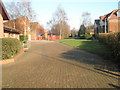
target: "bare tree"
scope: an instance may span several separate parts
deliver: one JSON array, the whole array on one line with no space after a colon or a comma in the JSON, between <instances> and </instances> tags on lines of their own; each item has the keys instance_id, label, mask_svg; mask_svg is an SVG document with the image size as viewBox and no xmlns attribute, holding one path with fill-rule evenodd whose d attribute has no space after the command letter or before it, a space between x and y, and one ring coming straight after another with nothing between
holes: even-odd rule
<instances>
[{"instance_id":1,"label":"bare tree","mask_svg":"<svg viewBox=\"0 0 120 90\"><path fill-rule=\"evenodd\" d=\"M74 28L70 30L70 33L71 37L75 37L77 35L78 31Z\"/></svg>"},{"instance_id":2,"label":"bare tree","mask_svg":"<svg viewBox=\"0 0 120 90\"><path fill-rule=\"evenodd\" d=\"M91 20L91 16L90 18L91 14L87 12L83 12L82 15L82 24L85 24L83 25L88 26L92 24Z\"/></svg>"},{"instance_id":3,"label":"bare tree","mask_svg":"<svg viewBox=\"0 0 120 90\"><path fill-rule=\"evenodd\" d=\"M88 35L90 32L94 32L94 25L90 25L86 27L87 29L86 33L87 31Z\"/></svg>"},{"instance_id":4,"label":"bare tree","mask_svg":"<svg viewBox=\"0 0 120 90\"><path fill-rule=\"evenodd\" d=\"M53 20L49 20L47 23L49 35L50 33L52 36L52 30L51 30L53 26L54 25Z\"/></svg>"},{"instance_id":5,"label":"bare tree","mask_svg":"<svg viewBox=\"0 0 120 90\"><path fill-rule=\"evenodd\" d=\"M10 15L10 19L12 20L23 16L25 16L24 20L23 18L22 21L24 24L24 34L26 37L26 32L27 32L26 28L27 22L27 16L30 21L35 21L36 19L36 15L33 9L32 9L30 0L25 1L27 0L16 0L18 1L14 0L11 2L6 3L9 15ZM15 22L16 24L15 20L13 21L14 25L14 29L15 27ZM28 27L29 29L30 31L30 27Z\"/></svg>"},{"instance_id":6,"label":"bare tree","mask_svg":"<svg viewBox=\"0 0 120 90\"><path fill-rule=\"evenodd\" d=\"M70 26L68 24L68 20L66 12L65 13L64 9L62 9L59 5L56 11L53 16L52 20L50 21L52 21L52 25L51 30L53 34L57 34L57 36L59 32L60 38L67 38L69 35Z\"/></svg>"},{"instance_id":7,"label":"bare tree","mask_svg":"<svg viewBox=\"0 0 120 90\"><path fill-rule=\"evenodd\" d=\"M88 12L83 12L82 15L82 26L83 24L86 28L86 29L85 33L90 32L90 28L91 30L90 26L92 25L91 18L91 14Z\"/></svg>"},{"instance_id":8,"label":"bare tree","mask_svg":"<svg viewBox=\"0 0 120 90\"><path fill-rule=\"evenodd\" d=\"M31 6L31 1L29 0L25 1L27 0L17 0L17 2L14 0L12 2L8 2L6 3L8 12L10 16L11 21L13 19L15 19L23 16L27 16L28 17L30 21L32 21L36 20L36 15L34 11Z\"/></svg>"}]
</instances>

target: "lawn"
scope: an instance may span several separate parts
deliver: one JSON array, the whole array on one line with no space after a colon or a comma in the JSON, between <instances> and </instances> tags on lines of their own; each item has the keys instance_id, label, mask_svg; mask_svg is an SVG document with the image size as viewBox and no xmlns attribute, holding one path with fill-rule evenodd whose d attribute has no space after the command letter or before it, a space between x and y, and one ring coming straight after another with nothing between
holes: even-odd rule
<instances>
[{"instance_id":1,"label":"lawn","mask_svg":"<svg viewBox=\"0 0 120 90\"><path fill-rule=\"evenodd\" d=\"M73 47L78 48L82 50L83 50L99 55L105 57L107 56L107 59L109 57L110 59L111 54L111 50L105 45L104 45L101 43L95 40L91 40L81 39L59 39L56 41L58 41L65 44Z\"/></svg>"}]
</instances>

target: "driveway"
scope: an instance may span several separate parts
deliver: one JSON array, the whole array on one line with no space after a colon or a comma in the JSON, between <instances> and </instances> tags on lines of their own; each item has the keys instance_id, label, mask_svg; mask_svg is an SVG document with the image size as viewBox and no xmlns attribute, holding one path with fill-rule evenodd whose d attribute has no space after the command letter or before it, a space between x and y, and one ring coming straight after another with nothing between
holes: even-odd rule
<instances>
[{"instance_id":1,"label":"driveway","mask_svg":"<svg viewBox=\"0 0 120 90\"><path fill-rule=\"evenodd\" d=\"M100 57L96 55L80 50L75 49L69 46L53 41L46 41L42 40L44 41L31 41L31 48L28 50L14 62L12 63L6 64L2 66L2 87L5 88L113 88L118 86L118 79L114 77L99 72L93 68L95 64L96 65L100 65L104 64L104 60Z\"/></svg>"}]
</instances>

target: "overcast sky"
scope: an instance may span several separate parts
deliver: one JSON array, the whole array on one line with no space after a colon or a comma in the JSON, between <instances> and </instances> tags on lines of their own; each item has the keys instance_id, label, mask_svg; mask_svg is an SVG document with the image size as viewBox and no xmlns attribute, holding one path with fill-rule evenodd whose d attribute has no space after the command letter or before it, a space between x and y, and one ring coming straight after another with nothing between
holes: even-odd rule
<instances>
[{"instance_id":1,"label":"overcast sky","mask_svg":"<svg viewBox=\"0 0 120 90\"><path fill-rule=\"evenodd\" d=\"M71 29L75 27L77 29L79 29L81 22L81 16L83 12L87 12L91 13L92 24L93 22L94 24L94 19L98 19L100 15L101 16L104 15L110 12L115 9L118 9L118 1L120 0L32 0L32 6L35 11L37 15L37 18L41 25L45 27L46 29L46 22L50 20L51 19L53 14L56 10L59 4L64 9L67 14L69 21L69 22ZM11 1L9 0L3 0L6 1Z\"/></svg>"}]
</instances>

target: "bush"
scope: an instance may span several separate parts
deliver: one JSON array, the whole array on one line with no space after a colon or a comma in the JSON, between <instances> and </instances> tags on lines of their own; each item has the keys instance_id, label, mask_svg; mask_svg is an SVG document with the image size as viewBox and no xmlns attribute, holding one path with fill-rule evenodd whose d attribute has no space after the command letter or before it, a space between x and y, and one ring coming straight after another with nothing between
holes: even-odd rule
<instances>
[{"instance_id":1,"label":"bush","mask_svg":"<svg viewBox=\"0 0 120 90\"><path fill-rule=\"evenodd\" d=\"M8 59L15 56L21 48L21 42L18 40L14 38L2 38L2 59Z\"/></svg>"},{"instance_id":2,"label":"bush","mask_svg":"<svg viewBox=\"0 0 120 90\"><path fill-rule=\"evenodd\" d=\"M94 34L92 35L94 39L98 39L98 34Z\"/></svg>"},{"instance_id":3,"label":"bush","mask_svg":"<svg viewBox=\"0 0 120 90\"><path fill-rule=\"evenodd\" d=\"M92 35L86 33L85 36L86 39L91 39L92 37Z\"/></svg>"},{"instance_id":4,"label":"bush","mask_svg":"<svg viewBox=\"0 0 120 90\"><path fill-rule=\"evenodd\" d=\"M81 34L79 37L79 39L86 39L85 36L85 34Z\"/></svg>"},{"instance_id":5,"label":"bush","mask_svg":"<svg viewBox=\"0 0 120 90\"><path fill-rule=\"evenodd\" d=\"M109 46L112 50L112 55L114 59L117 63L120 63L119 59L120 61L120 32L118 33L114 33L108 34L110 33L106 34L99 34L99 41Z\"/></svg>"},{"instance_id":6,"label":"bush","mask_svg":"<svg viewBox=\"0 0 120 90\"><path fill-rule=\"evenodd\" d=\"M20 37L20 41L28 40L28 36L26 35L27 36L23 35L18 36Z\"/></svg>"},{"instance_id":7,"label":"bush","mask_svg":"<svg viewBox=\"0 0 120 90\"><path fill-rule=\"evenodd\" d=\"M25 44L27 43L28 37L29 36L25 35L27 36L23 35L18 36L20 37L20 41Z\"/></svg>"}]
</instances>

